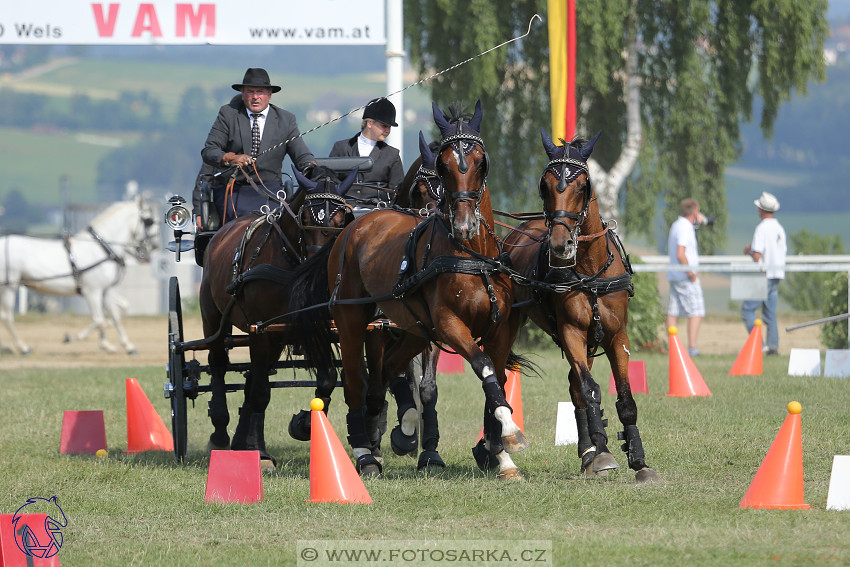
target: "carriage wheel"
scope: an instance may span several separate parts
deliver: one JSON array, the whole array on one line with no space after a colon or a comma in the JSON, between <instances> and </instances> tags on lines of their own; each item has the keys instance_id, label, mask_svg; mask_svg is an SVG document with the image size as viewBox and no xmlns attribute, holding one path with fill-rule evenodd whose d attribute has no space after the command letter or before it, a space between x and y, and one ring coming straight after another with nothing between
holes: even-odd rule
<instances>
[{"instance_id":1,"label":"carriage wheel","mask_svg":"<svg viewBox=\"0 0 850 567\"><path fill-rule=\"evenodd\" d=\"M172 430L175 460L179 463L183 463L187 450L187 403L184 388L185 366L185 357L182 351L178 352L173 348L173 344L183 342L183 328L181 303L178 278L171 277L169 283L168 350L169 354L168 367L168 376L171 388L170 396L171 406Z\"/></svg>"}]
</instances>

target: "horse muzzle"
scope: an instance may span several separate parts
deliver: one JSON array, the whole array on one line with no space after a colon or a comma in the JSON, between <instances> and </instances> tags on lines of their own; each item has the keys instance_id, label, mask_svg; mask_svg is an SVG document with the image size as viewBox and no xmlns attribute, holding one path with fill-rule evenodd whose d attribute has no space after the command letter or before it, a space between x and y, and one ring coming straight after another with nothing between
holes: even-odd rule
<instances>
[{"instance_id":1,"label":"horse muzzle","mask_svg":"<svg viewBox=\"0 0 850 567\"><path fill-rule=\"evenodd\" d=\"M571 238L556 242L550 241L549 249L550 257L550 263L554 260L561 262L570 262L570 265L574 265L577 252L577 246L575 240Z\"/></svg>"}]
</instances>

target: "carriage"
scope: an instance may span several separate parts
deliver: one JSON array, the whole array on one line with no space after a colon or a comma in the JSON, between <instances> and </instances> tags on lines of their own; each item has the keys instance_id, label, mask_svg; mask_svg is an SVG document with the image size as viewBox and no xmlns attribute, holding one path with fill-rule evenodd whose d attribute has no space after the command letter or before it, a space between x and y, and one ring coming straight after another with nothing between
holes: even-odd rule
<instances>
[{"instance_id":1,"label":"carriage","mask_svg":"<svg viewBox=\"0 0 850 567\"><path fill-rule=\"evenodd\" d=\"M168 292L168 347L167 380L164 384L164 396L170 402L175 460L182 463L187 453L187 410L190 400L193 405L199 395L212 392L214 386L203 378L212 372L209 364L203 364L193 357L187 361L187 353L207 352L214 341L222 340L227 349L248 347L252 333L286 333L291 326L284 322L253 321L247 333L222 334L222 329L201 339L189 340L184 336L180 288L177 277L170 277ZM191 216L183 198L175 195L169 201L169 207L165 215L166 223L175 236L168 249L175 253L176 261L180 262L182 253L195 249L204 249L219 229L209 200L206 185L202 189L202 230L195 233L194 241L185 239L191 233ZM316 159L317 165L344 177L353 171L366 172L373 166L370 158L337 157ZM311 363L301 358L288 356L272 364L271 372L284 369L309 368ZM316 379L270 380L269 388L317 387ZM228 362L224 371L245 374L251 371L251 362ZM246 390L246 382L231 382L224 385L225 392L232 393ZM393 324L384 318L372 322L371 329L381 331L391 328ZM287 195L297 193L290 177L285 184ZM202 266L202 256L196 254L196 259Z\"/></svg>"},{"instance_id":2,"label":"carriage","mask_svg":"<svg viewBox=\"0 0 850 567\"><path fill-rule=\"evenodd\" d=\"M472 453L481 470L498 470L499 479L523 478L509 454L525 449L529 444L513 420L504 390L506 368L517 369L525 360L510 350L520 327L529 318L551 335L570 362L569 391L576 409L582 475L599 476L618 466L608 449L598 385L590 373L595 351L601 347L612 363L617 391L617 412L625 430L618 434L638 482L654 482L658 476L646 465L627 373L628 339L625 329L628 298L632 292L628 258L610 226L600 218L586 164L596 139L556 146L543 131L544 147L550 159L538 188L545 207L502 240L497 236L486 178L490 163L480 135L480 101L471 119L459 112L446 115L434 104L434 117L443 137L432 147L420 136L420 158L408 172L401 193L431 195L431 204L410 208L383 208L344 225L340 235L292 270L284 284L296 294L283 310L288 322L270 327L268 312L255 316L246 327L247 335L210 336L214 328L205 326L206 339L184 342L177 281L172 281L169 300L169 379L164 390L171 403L176 459L182 460L186 452L186 404L201 392L224 393L244 389L258 366L225 365L225 369L246 371L246 385L224 384L221 367L218 387L215 368L184 360L186 351L250 345L252 354L262 352L253 341L273 330L290 334L304 351L305 360L277 361L280 350L271 349L276 367L320 367L333 359L330 344L339 343L347 413L348 438L359 474L381 476L382 464L376 427L387 386L397 395L399 424L391 436L394 453L411 455L418 449L405 422L414 408L399 398L409 388L392 388L389 383L420 353L450 348L463 356L481 381L485 396L483 437ZM241 412L233 447L240 432L264 452L261 405ZM436 422L431 429L424 425L419 469L433 462L445 467L436 451ZM396 328L395 337L370 356L369 333ZM315 382L266 382L264 388L329 384L317 371ZM229 443L226 417L217 424L212 401L210 415L217 432ZM369 368L369 383L361 379L364 347ZM206 371L213 376L209 387L199 385L199 375ZM189 217L185 210L174 217Z\"/></svg>"}]
</instances>

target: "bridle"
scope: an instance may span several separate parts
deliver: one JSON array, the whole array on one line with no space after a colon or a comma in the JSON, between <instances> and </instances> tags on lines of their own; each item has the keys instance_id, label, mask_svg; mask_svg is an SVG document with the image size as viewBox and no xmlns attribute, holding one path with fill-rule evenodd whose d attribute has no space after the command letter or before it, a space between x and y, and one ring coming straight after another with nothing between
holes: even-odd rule
<instances>
[{"instance_id":1,"label":"bridle","mask_svg":"<svg viewBox=\"0 0 850 567\"><path fill-rule=\"evenodd\" d=\"M430 198L435 203L441 202L444 193L442 181L435 169L428 168L421 164L412 182L408 195L408 202L412 204L414 200L414 191L420 182L424 185ZM424 217L429 216L432 212L434 207L433 203L428 203L419 210L419 214Z\"/></svg>"},{"instance_id":2,"label":"bridle","mask_svg":"<svg viewBox=\"0 0 850 567\"><path fill-rule=\"evenodd\" d=\"M351 207L343 197L334 193L322 192L309 194L301 208L297 217L299 229L299 243L306 251L308 256L316 253L323 246L319 245L308 245L304 244L305 230L321 230L326 236L331 232L341 231L343 227L334 227L329 224L341 209L350 215ZM304 224L304 218L305 214L312 220L312 224ZM325 184L330 183L326 179Z\"/></svg>"},{"instance_id":3,"label":"bridle","mask_svg":"<svg viewBox=\"0 0 850 567\"><path fill-rule=\"evenodd\" d=\"M547 241L551 238L554 227L559 224L567 229L573 242L578 242L581 238L581 227L587 217L592 192L589 174L586 162L573 158L564 157L553 159L548 163L541 177L539 187L540 195L544 202L544 217L547 228ZM575 181L583 172L586 176L586 183L582 191L583 195L583 202L582 209L577 213L561 209L549 210L546 206L545 192L547 187L545 179L547 171L559 180L556 189L559 193L563 193L571 182ZM562 267L573 267L576 263L576 256L573 255L570 263ZM570 219L574 223L572 227L563 219ZM569 154L569 145L565 149L565 154ZM550 248L550 265L552 264L551 247Z\"/></svg>"},{"instance_id":4,"label":"bridle","mask_svg":"<svg viewBox=\"0 0 850 567\"><path fill-rule=\"evenodd\" d=\"M458 171L463 175L469 172L469 166L466 162L466 156L474 151L476 146L480 146L484 155L483 166L483 173L480 186L474 191L455 191L450 193L445 189L439 200L439 207L441 211L447 198L449 202L448 211L448 221L450 226L454 227L454 217L457 204L463 202L469 203L474 202L474 215L477 222L481 222L480 205L486 186L486 181L489 168L489 159L482 138L475 134L462 132L462 121L457 122L457 133L442 139L437 155L441 156L444 150L450 147L458 155ZM436 175L443 188L448 187L443 177L440 166L444 163L438 158Z\"/></svg>"},{"instance_id":5,"label":"bridle","mask_svg":"<svg viewBox=\"0 0 850 567\"><path fill-rule=\"evenodd\" d=\"M149 230L155 225L155 221L147 205L139 207L140 217L143 233L141 238L137 237L133 239L136 241L132 244L132 255L138 260L143 261L148 259L149 255L149 251L155 247L154 239L156 235L156 231L152 232Z\"/></svg>"}]
</instances>

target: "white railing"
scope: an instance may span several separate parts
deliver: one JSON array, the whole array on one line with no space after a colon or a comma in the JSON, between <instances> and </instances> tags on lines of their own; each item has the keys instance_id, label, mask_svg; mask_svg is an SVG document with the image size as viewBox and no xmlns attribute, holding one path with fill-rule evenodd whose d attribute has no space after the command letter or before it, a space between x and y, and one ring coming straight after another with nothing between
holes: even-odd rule
<instances>
[{"instance_id":1,"label":"white railing","mask_svg":"<svg viewBox=\"0 0 850 567\"><path fill-rule=\"evenodd\" d=\"M753 274L766 272L770 266L754 262L750 256L744 255L732 255L700 256L700 266L670 265L668 256L656 255L639 256L643 264L632 264L635 272L693 271L700 272L718 272L731 275L736 274ZM848 277L848 305L850 305L850 255L793 255L786 257L786 266L779 266L787 272L846 272ZM850 336L850 319L848 319L848 336Z\"/></svg>"}]
</instances>

